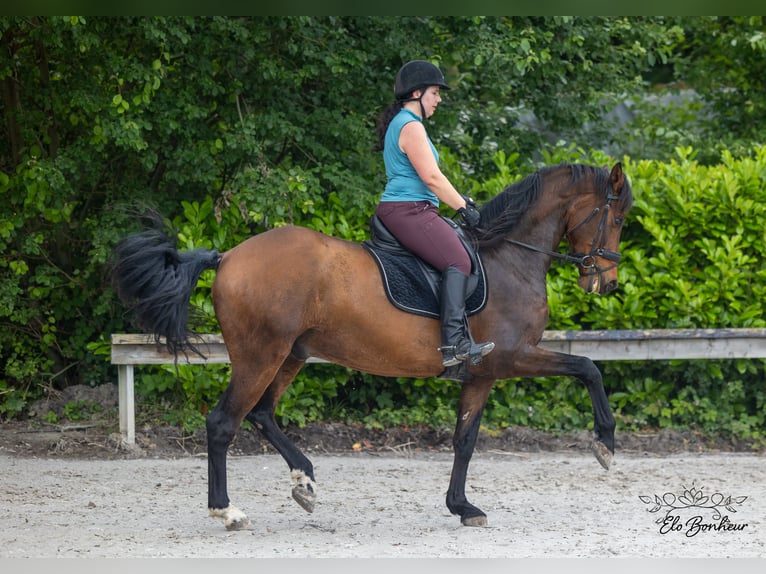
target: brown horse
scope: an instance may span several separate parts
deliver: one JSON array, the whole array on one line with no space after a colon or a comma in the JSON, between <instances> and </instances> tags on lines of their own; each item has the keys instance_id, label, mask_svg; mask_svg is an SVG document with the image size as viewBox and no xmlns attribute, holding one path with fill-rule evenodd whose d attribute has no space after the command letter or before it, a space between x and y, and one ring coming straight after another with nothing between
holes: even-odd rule
<instances>
[{"instance_id":1,"label":"brown horse","mask_svg":"<svg viewBox=\"0 0 766 574\"><path fill-rule=\"evenodd\" d=\"M442 371L438 320L405 312L389 303L373 258L362 245L290 225L264 232L219 255L207 249L178 253L172 240L156 229L128 236L118 245L113 273L116 289L123 301L133 308L139 326L163 338L174 352L193 350L193 336L186 326L189 296L203 270L218 268L213 288L214 309L231 359L231 382L207 418L209 515L222 518L227 529L237 530L251 525L246 515L230 503L227 492L226 457L228 448L244 417L257 427L288 463L293 483L293 498L311 513L317 496L313 465L279 428L273 416L277 402L310 356L361 371L389 377L437 377ZM462 385L454 437L454 462L446 500L447 508L467 526L486 525L486 515L466 499L465 482L485 403L496 379L569 375L579 378L589 391L594 411L593 453L606 469L614 453L614 421L598 369L589 358L555 352L538 347L549 316L545 277L554 257L577 264L580 274L578 284L587 292L605 294L617 288L618 245L623 221L632 204L632 192L619 163L610 170L584 165L561 164L543 169L512 185L482 206L480 231L468 233L481 251L490 293L486 307L469 320L475 339L496 342L496 349L478 365L468 365L469 376ZM555 250L566 236L571 253L564 256Z\"/></svg>"}]
</instances>

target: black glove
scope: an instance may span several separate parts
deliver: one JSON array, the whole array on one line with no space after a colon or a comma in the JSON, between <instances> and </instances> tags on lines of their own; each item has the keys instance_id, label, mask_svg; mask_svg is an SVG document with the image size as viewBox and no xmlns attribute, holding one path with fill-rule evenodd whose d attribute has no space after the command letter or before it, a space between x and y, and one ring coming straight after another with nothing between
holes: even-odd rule
<instances>
[{"instance_id":1,"label":"black glove","mask_svg":"<svg viewBox=\"0 0 766 574\"><path fill-rule=\"evenodd\" d=\"M465 201L467 206L476 207L476 202L471 198L470 197L463 194L459 194Z\"/></svg>"},{"instance_id":2,"label":"black glove","mask_svg":"<svg viewBox=\"0 0 766 574\"><path fill-rule=\"evenodd\" d=\"M456 211L462 217L465 227L472 229L476 228L480 223L481 215L477 208L475 202L467 199L465 208L461 208Z\"/></svg>"}]
</instances>

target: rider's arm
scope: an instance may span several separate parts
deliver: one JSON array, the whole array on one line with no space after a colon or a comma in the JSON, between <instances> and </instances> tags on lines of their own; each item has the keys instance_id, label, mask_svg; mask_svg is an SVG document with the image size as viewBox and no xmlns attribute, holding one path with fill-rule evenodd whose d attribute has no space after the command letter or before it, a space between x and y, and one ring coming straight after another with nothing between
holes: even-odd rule
<instances>
[{"instance_id":1,"label":"rider's arm","mask_svg":"<svg viewBox=\"0 0 766 574\"><path fill-rule=\"evenodd\" d=\"M399 140L399 147L408 157L419 176L432 192L443 202L455 210L466 207L465 199L458 192L441 171L428 142L425 129L422 123L413 121L406 124L401 130Z\"/></svg>"}]
</instances>

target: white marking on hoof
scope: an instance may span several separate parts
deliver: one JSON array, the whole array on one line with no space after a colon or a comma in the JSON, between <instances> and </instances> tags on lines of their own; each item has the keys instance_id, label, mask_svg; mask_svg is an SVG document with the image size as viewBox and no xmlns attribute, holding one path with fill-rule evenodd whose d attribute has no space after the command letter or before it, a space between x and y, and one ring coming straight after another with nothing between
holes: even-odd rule
<instances>
[{"instance_id":1,"label":"white marking on hoof","mask_svg":"<svg viewBox=\"0 0 766 574\"><path fill-rule=\"evenodd\" d=\"M209 515L214 518L219 518L223 519L225 528L230 531L235 531L249 529L252 527L252 523L244 513L233 505L229 505L227 508L221 509L209 508Z\"/></svg>"},{"instance_id":2,"label":"white marking on hoof","mask_svg":"<svg viewBox=\"0 0 766 574\"><path fill-rule=\"evenodd\" d=\"M307 512L312 513L315 507L317 487L315 481L308 477L304 471L296 469L291 471L291 477L293 485L292 491L292 495L295 501Z\"/></svg>"}]
</instances>

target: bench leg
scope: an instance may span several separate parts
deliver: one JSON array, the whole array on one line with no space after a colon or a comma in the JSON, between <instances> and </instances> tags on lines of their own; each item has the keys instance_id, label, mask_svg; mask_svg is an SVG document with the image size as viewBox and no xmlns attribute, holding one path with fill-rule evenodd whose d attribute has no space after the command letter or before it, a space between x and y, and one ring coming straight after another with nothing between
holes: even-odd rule
<instances>
[{"instance_id":1,"label":"bench leg","mask_svg":"<svg viewBox=\"0 0 766 574\"><path fill-rule=\"evenodd\" d=\"M134 396L134 372L133 365L118 365L119 417L120 431L125 441L129 444L135 444L135 419Z\"/></svg>"}]
</instances>

